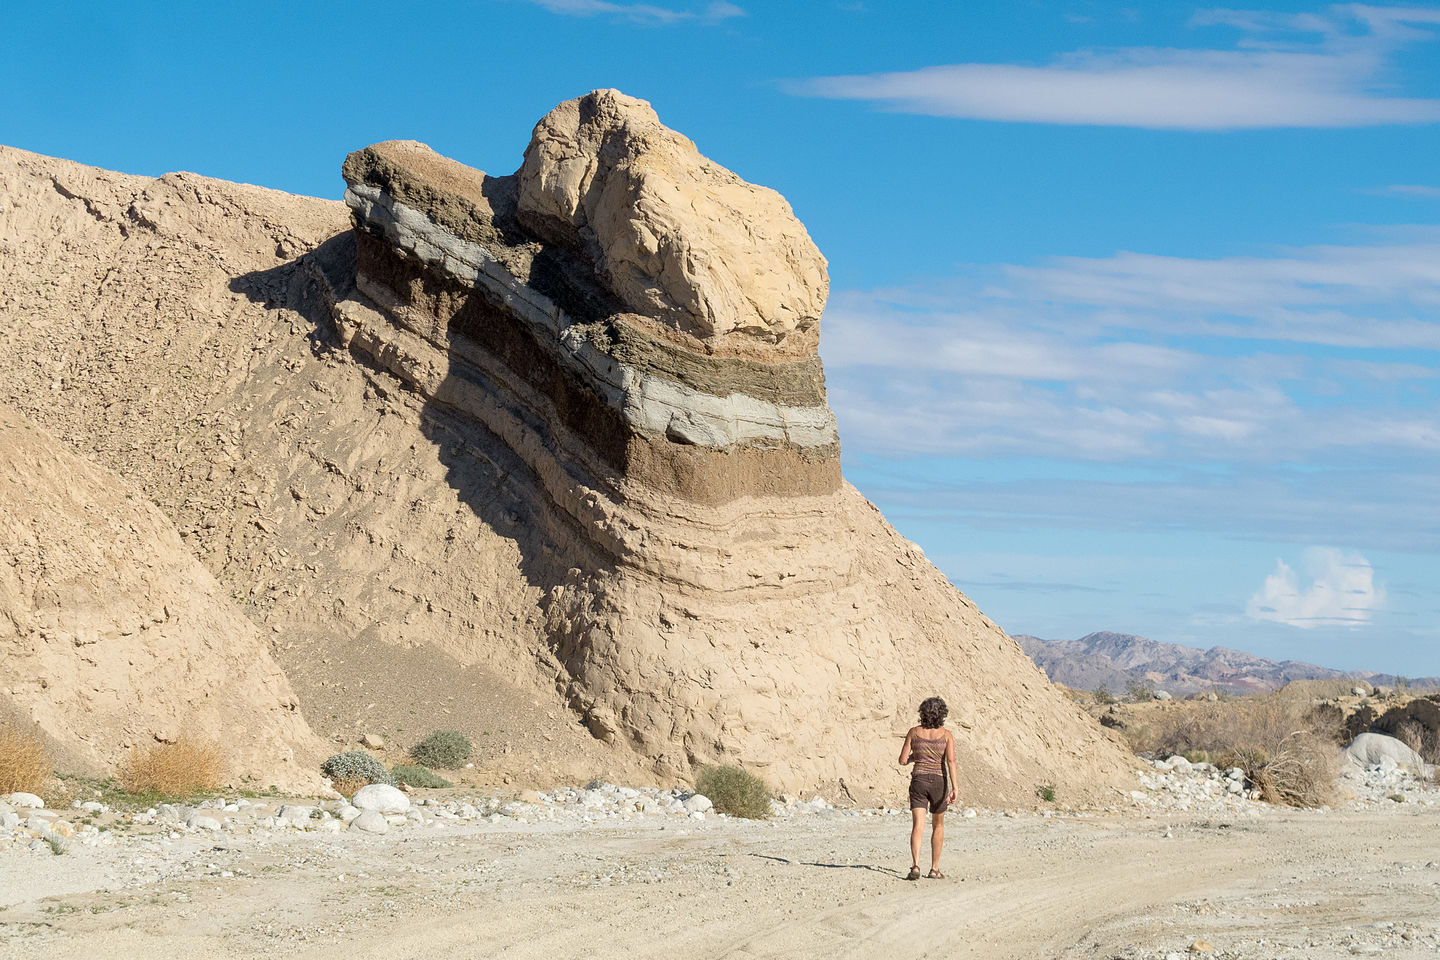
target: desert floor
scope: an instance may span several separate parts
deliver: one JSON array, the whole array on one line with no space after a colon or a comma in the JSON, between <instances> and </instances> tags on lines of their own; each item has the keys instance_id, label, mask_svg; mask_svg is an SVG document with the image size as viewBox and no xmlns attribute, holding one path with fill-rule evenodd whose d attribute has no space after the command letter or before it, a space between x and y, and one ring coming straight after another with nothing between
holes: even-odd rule
<instances>
[{"instance_id":1,"label":"desert floor","mask_svg":"<svg viewBox=\"0 0 1440 960\"><path fill-rule=\"evenodd\" d=\"M75 849L64 856L9 855L0 867L0 954L18 958L325 957L367 958L846 957L1166 957L1206 940L1217 957L1435 956L1440 950L1440 808L1410 804L1355 811L1297 811L1265 807L1247 816L984 813L973 819L951 818L944 863L949 879L907 883L906 816L827 814L761 823L726 819L617 825L485 824L445 833L395 833L377 837L293 835L214 841L188 837L158 853Z\"/></svg>"}]
</instances>

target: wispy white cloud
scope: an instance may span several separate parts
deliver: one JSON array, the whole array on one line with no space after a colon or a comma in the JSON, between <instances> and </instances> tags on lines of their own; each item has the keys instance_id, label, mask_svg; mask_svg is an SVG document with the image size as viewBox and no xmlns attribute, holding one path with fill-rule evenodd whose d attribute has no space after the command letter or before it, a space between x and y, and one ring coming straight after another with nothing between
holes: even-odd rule
<instances>
[{"instance_id":1,"label":"wispy white cloud","mask_svg":"<svg viewBox=\"0 0 1440 960\"><path fill-rule=\"evenodd\" d=\"M648 25L665 25L690 21L717 22L747 15L744 9L725 0L716 0L702 8L680 9L644 3L617 3L606 0L527 0L553 13L586 17L603 16Z\"/></svg>"},{"instance_id":2,"label":"wispy white cloud","mask_svg":"<svg viewBox=\"0 0 1440 960\"><path fill-rule=\"evenodd\" d=\"M1394 96L1388 83L1391 55L1400 45L1434 40L1440 12L1433 9L1338 5L1321 14L1286 16L1251 11L1211 11L1195 17L1196 26L1221 25L1242 30L1245 37L1232 49L1136 48L1082 51L1066 55L1046 66L993 63L959 63L899 72L812 78L789 85L792 93L817 97L870 101L901 112L983 120L1201 130L1296 127L1346 127L1440 122L1440 100Z\"/></svg>"},{"instance_id":3,"label":"wispy white cloud","mask_svg":"<svg viewBox=\"0 0 1440 960\"><path fill-rule=\"evenodd\" d=\"M1440 198L1440 187L1427 185L1401 184L1387 186L1375 192L1395 196L1401 196L1435 200Z\"/></svg>"},{"instance_id":4,"label":"wispy white cloud","mask_svg":"<svg viewBox=\"0 0 1440 960\"><path fill-rule=\"evenodd\" d=\"M1278 560L1275 571L1266 577L1261 587L1250 599L1246 608L1247 615L1254 620L1275 622L1306 629L1327 625L1360 625L1369 623L1374 613L1384 607L1385 589L1375 583L1373 567L1363 556L1328 547L1314 547L1305 551L1302 561L1306 582L1282 559Z\"/></svg>"},{"instance_id":5,"label":"wispy white cloud","mask_svg":"<svg viewBox=\"0 0 1440 960\"><path fill-rule=\"evenodd\" d=\"M1123 253L1107 258L1056 258L1036 265L972 268L959 279L928 291L837 292L825 314L822 347L833 401L847 448L891 456L1033 456L1114 461L1150 458L1222 464L1333 463L1356 455L1417 457L1440 468L1440 362L1440 235L1406 230L1404 243L1301 248L1264 256L1195 259Z\"/></svg>"}]
</instances>

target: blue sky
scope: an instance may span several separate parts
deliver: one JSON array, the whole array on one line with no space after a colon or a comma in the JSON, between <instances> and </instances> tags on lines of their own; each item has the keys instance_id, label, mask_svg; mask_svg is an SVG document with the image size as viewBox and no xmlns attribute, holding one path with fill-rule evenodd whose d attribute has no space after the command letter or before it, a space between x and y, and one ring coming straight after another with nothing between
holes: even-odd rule
<instances>
[{"instance_id":1,"label":"blue sky","mask_svg":"<svg viewBox=\"0 0 1440 960\"><path fill-rule=\"evenodd\" d=\"M822 344L850 479L999 623L1012 632L1066 638L1103 628L1348 667L1440 676L1440 3L1388 6L1277 3L1237 10L1169 2L768 3L500 0L468 3L110 4L26 5L6 13L7 55L0 63L0 142L132 173L183 170L337 198L343 154L375 140L408 137L497 174L516 169L533 123L557 102L604 85L644 98L715 160L786 195L830 261L832 285Z\"/></svg>"}]
</instances>

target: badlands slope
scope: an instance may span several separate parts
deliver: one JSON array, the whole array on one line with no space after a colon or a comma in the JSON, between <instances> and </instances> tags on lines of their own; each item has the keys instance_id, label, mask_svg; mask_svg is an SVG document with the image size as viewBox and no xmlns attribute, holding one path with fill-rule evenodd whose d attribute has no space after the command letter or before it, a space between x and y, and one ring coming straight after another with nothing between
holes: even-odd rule
<instances>
[{"instance_id":1,"label":"badlands slope","mask_svg":"<svg viewBox=\"0 0 1440 960\"><path fill-rule=\"evenodd\" d=\"M559 107L539 123L518 175L492 178L413 143L375 144L345 162L348 205L176 173L150 181L0 147L0 401L153 500L283 667L309 725L338 747L371 730L405 745L433 726L461 727L478 740L478 768L522 783L600 775L669 781L717 759L741 761L785 789L867 801L901 789L893 755L920 699L935 692L950 699L964 793L979 803L1026 802L1043 782L1072 802L1099 798L1128 775L1124 752L1055 690L1021 651L839 476L838 444L816 348L827 285L824 261L779 195L744 182L659 123L646 103L602 90ZM45 715L29 701L18 705L63 739L76 716Z\"/></svg>"}]
</instances>

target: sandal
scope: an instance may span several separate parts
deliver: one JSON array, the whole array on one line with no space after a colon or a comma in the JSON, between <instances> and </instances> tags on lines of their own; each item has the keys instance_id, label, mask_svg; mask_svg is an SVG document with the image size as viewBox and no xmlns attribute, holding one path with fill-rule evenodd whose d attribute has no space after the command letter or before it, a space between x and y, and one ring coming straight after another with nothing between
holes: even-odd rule
<instances>
[{"instance_id":1,"label":"sandal","mask_svg":"<svg viewBox=\"0 0 1440 960\"><path fill-rule=\"evenodd\" d=\"M917 864L910 869L909 873L905 879L909 881L918 881L921 876L920 869Z\"/></svg>"},{"instance_id":2,"label":"sandal","mask_svg":"<svg viewBox=\"0 0 1440 960\"><path fill-rule=\"evenodd\" d=\"M927 878L932 879L944 879L945 875L937 868L933 868L927 875ZM917 872L918 874L918 867Z\"/></svg>"}]
</instances>

